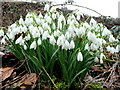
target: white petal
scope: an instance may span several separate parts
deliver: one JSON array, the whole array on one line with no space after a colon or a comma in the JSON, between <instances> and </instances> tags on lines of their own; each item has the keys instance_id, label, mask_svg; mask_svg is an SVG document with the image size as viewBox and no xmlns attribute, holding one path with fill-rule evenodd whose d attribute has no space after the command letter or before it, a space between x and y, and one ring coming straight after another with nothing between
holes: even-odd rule
<instances>
[{"instance_id":1,"label":"white petal","mask_svg":"<svg viewBox=\"0 0 120 90\"><path fill-rule=\"evenodd\" d=\"M37 42L39 46L40 45L42 44L40 37Z\"/></svg>"},{"instance_id":2,"label":"white petal","mask_svg":"<svg viewBox=\"0 0 120 90\"><path fill-rule=\"evenodd\" d=\"M81 52L79 52L77 56L77 60L79 61L83 61L83 56Z\"/></svg>"}]
</instances>

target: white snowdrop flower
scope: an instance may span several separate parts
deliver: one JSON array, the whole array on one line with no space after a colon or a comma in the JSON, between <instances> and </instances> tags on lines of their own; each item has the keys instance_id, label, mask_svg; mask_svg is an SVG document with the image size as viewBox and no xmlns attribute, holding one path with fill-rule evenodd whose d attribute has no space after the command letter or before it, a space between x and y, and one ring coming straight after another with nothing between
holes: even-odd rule
<instances>
[{"instance_id":1,"label":"white snowdrop flower","mask_svg":"<svg viewBox=\"0 0 120 90\"><path fill-rule=\"evenodd\" d=\"M88 42L85 46L85 50L89 50L88 51L90 50L89 44L88 46Z\"/></svg>"},{"instance_id":2,"label":"white snowdrop flower","mask_svg":"<svg viewBox=\"0 0 120 90\"><path fill-rule=\"evenodd\" d=\"M54 31L54 36L56 37L60 36L60 31L58 30L56 31Z\"/></svg>"},{"instance_id":3,"label":"white snowdrop flower","mask_svg":"<svg viewBox=\"0 0 120 90\"><path fill-rule=\"evenodd\" d=\"M11 30L12 29L16 27L17 26L15 22L14 24L10 25Z\"/></svg>"},{"instance_id":4,"label":"white snowdrop flower","mask_svg":"<svg viewBox=\"0 0 120 90\"><path fill-rule=\"evenodd\" d=\"M109 42L113 42L116 41L114 37L112 36L114 35L110 35L109 40Z\"/></svg>"},{"instance_id":5,"label":"white snowdrop flower","mask_svg":"<svg viewBox=\"0 0 120 90\"><path fill-rule=\"evenodd\" d=\"M75 20L76 19L73 13L70 18Z\"/></svg>"},{"instance_id":6,"label":"white snowdrop flower","mask_svg":"<svg viewBox=\"0 0 120 90\"><path fill-rule=\"evenodd\" d=\"M6 43L5 38L7 37L4 36L1 41L1 44L5 44Z\"/></svg>"},{"instance_id":7,"label":"white snowdrop flower","mask_svg":"<svg viewBox=\"0 0 120 90\"><path fill-rule=\"evenodd\" d=\"M85 34L85 30L87 30L83 27L78 28L80 29L76 28L75 31L77 35L77 36L84 35Z\"/></svg>"},{"instance_id":8,"label":"white snowdrop flower","mask_svg":"<svg viewBox=\"0 0 120 90\"><path fill-rule=\"evenodd\" d=\"M25 23L27 26L32 25L30 24L34 22L33 18L27 18L25 19Z\"/></svg>"},{"instance_id":9,"label":"white snowdrop flower","mask_svg":"<svg viewBox=\"0 0 120 90\"><path fill-rule=\"evenodd\" d=\"M26 37L24 38L26 41L30 40L31 36L30 38L30 34L26 35L28 36L24 36Z\"/></svg>"},{"instance_id":10,"label":"white snowdrop flower","mask_svg":"<svg viewBox=\"0 0 120 90\"><path fill-rule=\"evenodd\" d=\"M69 45L69 50L72 49L76 48L75 47L75 44L73 40L72 39Z\"/></svg>"},{"instance_id":11,"label":"white snowdrop flower","mask_svg":"<svg viewBox=\"0 0 120 90\"><path fill-rule=\"evenodd\" d=\"M0 30L0 37L4 36L4 31L2 30Z\"/></svg>"},{"instance_id":12,"label":"white snowdrop flower","mask_svg":"<svg viewBox=\"0 0 120 90\"><path fill-rule=\"evenodd\" d=\"M24 46L24 50L27 50L27 46L24 44L23 48Z\"/></svg>"},{"instance_id":13,"label":"white snowdrop flower","mask_svg":"<svg viewBox=\"0 0 120 90\"><path fill-rule=\"evenodd\" d=\"M47 14L46 14L44 18L47 23L51 24L52 20L50 16Z\"/></svg>"},{"instance_id":14,"label":"white snowdrop flower","mask_svg":"<svg viewBox=\"0 0 120 90\"><path fill-rule=\"evenodd\" d=\"M43 30L44 31L42 27L39 26L38 28L41 34L43 34Z\"/></svg>"},{"instance_id":15,"label":"white snowdrop flower","mask_svg":"<svg viewBox=\"0 0 120 90\"><path fill-rule=\"evenodd\" d=\"M49 30L50 34L51 33L51 29L49 25L47 24L49 23L43 23L42 27L43 27L44 30Z\"/></svg>"},{"instance_id":16,"label":"white snowdrop flower","mask_svg":"<svg viewBox=\"0 0 120 90\"><path fill-rule=\"evenodd\" d=\"M23 28L23 32L26 33L27 32L27 28L24 24Z\"/></svg>"},{"instance_id":17,"label":"white snowdrop flower","mask_svg":"<svg viewBox=\"0 0 120 90\"><path fill-rule=\"evenodd\" d=\"M20 44L22 41L23 40L22 35L15 41L15 44Z\"/></svg>"},{"instance_id":18,"label":"white snowdrop flower","mask_svg":"<svg viewBox=\"0 0 120 90\"><path fill-rule=\"evenodd\" d=\"M24 45L25 40L23 38L19 44L21 45Z\"/></svg>"},{"instance_id":19,"label":"white snowdrop flower","mask_svg":"<svg viewBox=\"0 0 120 90\"><path fill-rule=\"evenodd\" d=\"M99 47L102 46L103 40L104 39L99 38L98 37L94 43Z\"/></svg>"},{"instance_id":20,"label":"white snowdrop flower","mask_svg":"<svg viewBox=\"0 0 120 90\"><path fill-rule=\"evenodd\" d=\"M80 20L80 14L77 14L77 20Z\"/></svg>"},{"instance_id":21,"label":"white snowdrop flower","mask_svg":"<svg viewBox=\"0 0 120 90\"><path fill-rule=\"evenodd\" d=\"M59 46L63 45L65 40L65 36L62 34L62 35L58 37L57 44Z\"/></svg>"},{"instance_id":22,"label":"white snowdrop flower","mask_svg":"<svg viewBox=\"0 0 120 90\"><path fill-rule=\"evenodd\" d=\"M24 21L22 17L19 19L19 24L20 24L24 25Z\"/></svg>"},{"instance_id":23,"label":"white snowdrop flower","mask_svg":"<svg viewBox=\"0 0 120 90\"><path fill-rule=\"evenodd\" d=\"M34 27L33 32L31 33L33 37L33 38L40 37L40 33L37 27Z\"/></svg>"},{"instance_id":24,"label":"white snowdrop flower","mask_svg":"<svg viewBox=\"0 0 120 90\"><path fill-rule=\"evenodd\" d=\"M117 52L119 52L120 50L120 45L117 45L116 48Z\"/></svg>"},{"instance_id":25,"label":"white snowdrop flower","mask_svg":"<svg viewBox=\"0 0 120 90\"><path fill-rule=\"evenodd\" d=\"M97 64L99 61L99 60L96 56L94 60Z\"/></svg>"},{"instance_id":26,"label":"white snowdrop flower","mask_svg":"<svg viewBox=\"0 0 120 90\"><path fill-rule=\"evenodd\" d=\"M57 16L56 15L55 13L52 13L52 18L55 20Z\"/></svg>"},{"instance_id":27,"label":"white snowdrop flower","mask_svg":"<svg viewBox=\"0 0 120 90\"><path fill-rule=\"evenodd\" d=\"M81 33L79 29L77 28L75 28L76 35L79 37Z\"/></svg>"},{"instance_id":28,"label":"white snowdrop flower","mask_svg":"<svg viewBox=\"0 0 120 90\"><path fill-rule=\"evenodd\" d=\"M116 49L113 47L107 46L106 48L108 52L112 53L112 54L119 51L116 50L118 49Z\"/></svg>"},{"instance_id":29,"label":"white snowdrop flower","mask_svg":"<svg viewBox=\"0 0 120 90\"><path fill-rule=\"evenodd\" d=\"M39 13L39 18L42 19L43 17L44 16L40 13L42 12Z\"/></svg>"},{"instance_id":30,"label":"white snowdrop flower","mask_svg":"<svg viewBox=\"0 0 120 90\"><path fill-rule=\"evenodd\" d=\"M99 48L96 44L92 43L90 47L90 49L94 51L98 49Z\"/></svg>"},{"instance_id":31,"label":"white snowdrop flower","mask_svg":"<svg viewBox=\"0 0 120 90\"><path fill-rule=\"evenodd\" d=\"M68 50L69 48L69 43L66 39L62 46L62 49Z\"/></svg>"},{"instance_id":32,"label":"white snowdrop flower","mask_svg":"<svg viewBox=\"0 0 120 90\"><path fill-rule=\"evenodd\" d=\"M49 35L48 31L45 31L42 35L42 40L46 40L49 36Z\"/></svg>"},{"instance_id":33,"label":"white snowdrop flower","mask_svg":"<svg viewBox=\"0 0 120 90\"><path fill-rule=\"evenodd\" d=\"M56 41L53 35L51 35L50 38L50 44L55 45Z\"/></svg>"},{"instance_id":34,"label":"white snowdrop flower","mask_svg":"<svg viewBox=\"0 0 120 90\"><path fill-rule=\"evenodd\" d=\"M58 27L61 31L62 27L62 24L61 19L58 19Z\"/></svg>"},{"instance_id":35,"label":"white snowdrop flower","mask_svg":"<svg viewBox=\"0 0 120 90\"><path fill-rule=\"evenodd\" d=\"M82 24L84 25L83 26L87 27L85 28L90 28L90 25L86 22Z\"/></svg>"},{"instance_id":36,"label":"white snowdrop flower","mask_svg":"<svg viewBox=\"0 0 120 90\"><path fill-rule=\"evenodd\" d=\"M70 37L71 39L71 34L68 32L66 32L65 37L68 41L69 39Z\"/></svg>"},{"instance_id":37,"label":"white snowdrop flower","mask_svg":"<svg viewBox=\"0 0 120 90\"><path fill-rule=\"evenodd\" d=\"M104 54L102 52L100 55L100 63L103 64L103 58L106 58Z\"/></svg>"},{"instance_id":38,"label":"white snowdrop flower","mask_svg":"<svg viewBox=\"0 0 120 90\"><path fill-rule=\"evenodd\" d=\"M79 61L83 61L83 56L81 52L79 52L77 56L77 60Z\"/></svg>"},{"instance_id":39,"label":"white snowdrop flower","mask_svg":"<svg viewBox=\"0 0 120 90\"><path fill-rule=\"evenodd\" d=\"M107 36L111 34L111 32L106 28L104 28L102 34L102 36Z\"/></svg>"},{"instance_id":40,"label":"white snowdrop flower","mask_svg":"<svg viewBox=\"0 0 120 90\"><path fill-rule=\"evenodd\" d=\"M31 34L32 34L33 30L34 30L34 26L31 24L28 28Z\"/></svg>"},{"instance_id":41,"label":"white snowdrop flower","mask_svg":"<svg viewBox=\"0 0 120 90\"><path fill-rule=\"evenodd\" d=\"M52 23L52 28L55 29L56 29L55 23Z\"/></svg>"},{"instance_id":42,"label":"white snowdrop flower","mask_svg":"<svg viewBox=\"0 0 120 90\"><path fill-rule=\"evenodd\" d=\"M91 27L92 25L95 26L97 25L97 22L92 18L91 17L90 23Z\"/></svg>"},{"instance_id":43,"label":"white snowdrop flower","mask_svg":"<svg viewBox=\"0 0 120 90\"><path fill-rule=\"evenodd\" d=\"M106 47L107 51L111 51L111 47L109 45Z\"/></svg>"},{"instance_id":44,"label":"white snowdrop flower","mask_svg":"<svg viewBox=\"0 0 120 90\"><path fill-rule=\"evenodd\" d=\"M64 26L66 23L65 17L61 14L59 18L60 19L64 22Z\"/></svg>"},{"instance_id":45,"label":"white snowdrop flower","mask_svg":"<svg viewBox=\"0 0 120 90\"><path fill-rule=\"evenodd\" d=\"M33 41L31 45L30 44L30 49L34 49L35 51L36 47L36 41Z\"/></svg>"},{"instance_id":46,"label":"white snowdrop flower","mask_svg":"<svg viewBox=\"0 0 120 90\"><path fill-rule=\"evenodd\" d=\"M110 52L111 53L113 54L114 53L118 51L113 47L111 47Z\"/></svg>"},{"instance_id":47,"label":"white snowdrop flower","mask_svg":"<svg viewBox=\"0 0 120 90\"><path fill-rule=\"evenodd\" d=\"M90 39L93 43L96 42L97 39L95 34L89 31L87 34L88 38L89 41Z\"/></svg>"},{"instance_id":48,"label":"white snowdrop flower","mask_svg":"<svg viewBox=\"0 0 120 90\"><path fill-rule=\"evenodd\" d=\"M41 45L42 43L41 39L39 38L37 41L38 45Z\"/></svg>"},{"instance_id":49,"label":"white snowdrop flower","mask_svg":"<svg viewBox=\"0 0 120 90\"><path fill-rule=\"evenodd\" d=\"M103 39L102 38L102 43L105 44L107 42Z\"/></svg>"},{"instance_id":50,"label":"white snowdrop flower","mask_svg":"<svg viewBox=\"0 0 120 90\"><path fill-rule=\"evenodd\" d=\"M32 14L28 12L25 18L29 18L33 15Z\"/></svg>"},{"instance_id":51,"label":"white snowdrop flower","mask_svg":"<svg viewBox=\"0 0 120 90\"><path fill-rule=\"evenodd\" d=\"M7 36L10 38L8 39L14 40L15 39L15 35L12 34L12 31L11 33L7 33Z\"/></svg>"},{"instance_id":52,"label":"white snowdrop flower","mask_svg":"<svg viewBox=\"0 0 120 90\"><path fill-rule=\"evenodd\" d=\"M35 17L35 20L37 24L41 24L41 21L39 17Z\"/></svg>"},{"instance_id":53,"label":"white snowdrop flower","mask_svg":"<svg viewBox=\"0 0 120 90\"><path fill-rule=\"evenodd\" d=\"M48 12L50 7L47 3L44 8L45 9L43 10Z\"/></svg>"}]
</instances>

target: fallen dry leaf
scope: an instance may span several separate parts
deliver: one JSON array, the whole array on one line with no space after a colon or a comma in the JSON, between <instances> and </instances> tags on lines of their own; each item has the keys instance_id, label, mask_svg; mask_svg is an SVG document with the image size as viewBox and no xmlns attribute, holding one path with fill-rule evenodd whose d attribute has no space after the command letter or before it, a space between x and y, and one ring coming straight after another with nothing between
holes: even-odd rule
<instances>
[{"instance_id":1,"label":"fallen dry leaf","mask_svg":"<svg viewBox=\"0 0 120 90\"><path fill-rule=\"evenodd\" d=\"M6 67L4 68L0 68L0 77L2 81L3 81L9 77L10 77L14 69L15 68L10 67Z\"/></svg>"},{"instance_id":2,"label":"fallen dry leaf","mask_svg":"<svg viewBox=\"0 0 120 90\"><path fill-rule=\"evenodd\" d=\"M32 85L36 83L37 79L37 75L34 73L30 73L32 74L25 74L23 78L19 81L15 83L14 82L14 86L16 86L20 83L22 83L24 85Z\"/></svg>"}]
</instances>

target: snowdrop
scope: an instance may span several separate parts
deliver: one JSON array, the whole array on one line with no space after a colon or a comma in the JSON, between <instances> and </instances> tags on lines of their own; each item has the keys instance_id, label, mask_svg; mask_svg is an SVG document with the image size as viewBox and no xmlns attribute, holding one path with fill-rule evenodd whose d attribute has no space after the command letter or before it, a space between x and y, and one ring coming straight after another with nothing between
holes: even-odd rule
<instances>
[{"instance_id":1,"label":"snowdrop","mask_svg":"<svg viewBox=\"0 0 120 90\"><path fill-rule=\"evenodd\" d=\"M22 17L19 19L19 24L20 24L24 25L24 21Z\"/></svg>"},{"instance_id":2,"label":"snowdrop","mask_svg":"<svg viewBox=\"0 0 120 90\"><path fill-rule=\"evenodd\" d=\"M24 50L27 50L27 46L24 44L23 48L24 46Z\"/></svg>"},{"instance_id":3,"label":"snowdrop","mask_svg":"<svg viewBox=\"0 0 120 90\"><path fill-rule=\"evenodd\" d=\"M120 50L120 45L117 45L116 48L117 52L119 52Z\"/></svg>"},{"instance_id":4,"label":"snowdrop","mask_svg":"<svg viewBox=\"0 0 120 90\"><path fill-rule=\"evenodd\" d=\"M65 37L68 41L69 39L70 37L71 39L71 34L68 32L66 32Z\"/></svg>"},{"instance_id":5,"label":"snowdrop","mask_svg":"<svg viewBox=\"0 0 120 90\"><path fill-rule=\"evenodd\" d=\"M44 8L45 9L43 10L48 12L50 7L47 3Z\"/></svg>"},{"instance_id":6,"label":"snowdrop","mask_svg":"<svg viewBox=\"0 0 120 90\"><path fill-rule=\"evenodd\" d=\"M97 24L97 22L92 18L91 17L90 24L92 26L96 26Z\"/></svg>"},{"instance_id":7,"label":"snowdrop","mask_svg":"<svg viewBox=\"0 0 120 90\"><path fill-rule=\"evenodd\" d=\"M1 41L1 44L5 44L7 42L5 40L6 36L4 36Z\"/></svg>"},{"instance_id":8,"label":"snowdrop","mask_svg":"<svg viewBox=\"0 0 120 90\"><path fill-rule=\"evenodd\" d=\"M69 43L66 39L62 46L62 49L68 50L69 48Z\"/></svg>"},{"instance_id":9,"label":"snowdrop","mask_svg":"<svg viewBox=\"0 0 120 90\"><path fill-rule=\"evenodd\" d=\"M58 37L57 44L59 46L63 45L65 40L65 36L62 34L62 35Z\"/></svg>"},{"instance_id":10,"label":"snowdrop","mask_svg":"<svg viewBox=\"0 0 120 90\"><path fill-rule=\"evenodd\" d=\"M28 36L24 36L26 37L24 38L26 41L30 40L31 36L30 38L30 34L26 35Z\"/></svg>"},{"instance_id":11,"label":"snowdrop","mask_svg":"<svg viewBox=\"0 0 120 90\"><path fill-rule=\"evenodd\" d=\"M96 42L97 39L95 34L89 31L87 34L88 38L89 41L90 39L93 43Z\"/></svg>"},{"instance_id":12,"label":"snowdrop","mask_svg":"<svg viewBox=\"0 0 120 90\"><path fill-rule=\"evenodd\" d=\"M34 49L35 51L36 47L36 41L33 41L31 45L30 44L30 49Z\"/></svg>"},{"instance_id":13,"label":"snowdrop","mask_svg":"<svg viewBox=\"0 0 120 90\"><path fill-rule=\"evenodd\" d=\"M30 24L34 22L33 19L34 18L27 18L25 19L25 23L27 26L32 25Z\"/></svg>"},{"instance_id":14,"label":"snowdrop","mask_svg":"<svg viewBox=\"0 0 120 90\"><path fill-rule=\"evenodd\" d=\"M53 35L51 35L50 38L50 43L53 45L55 45L56 41Z\"/></svg>"},{"instance_id":15,"label":"snowdrop","mask_svg":"<svg viewBox=\"0 0 120 90\"><path fill-rule=\"evenodd\" d=\"M15 41L15 44L20 44L22 41L23 40L22 35Z\"/></svg>"},{"instance_id":16,"label":"snowdrop","mask_svg":"<svg viewBox=\"0 0 120 90\"><path fill-rule=\"evenodd\" d=\"M52 13L52 18L55 20L57 16L56 15L55 13Z\"/></svg>"},{"instance_id":17,"label":"snowdrop","mask_svg":"<svg viewBox=\"0 0 120 90\"><path fill-rule=\"evenodd\" d=\"M38 18L39 17L41 20L43 17L43 16L40 11Z\"/></svg>"},{"instance_id":18,"label":"snowdrop","mask_svg":"<svg viewBox=\"0 0 120 90\"><path fill-rule=\"evenodd\" d=\"M0 37L4 36L4 31L2 30L0 30Z\"/></svg>"},{"instance_id":19,"label":"snowdrop","mask_svg":"<svg viewBox=\"0 0 120 90\"><path fill-rule=\"evenodd\" d=\"M56 29L55 23L52 23L52 28L55 29Z\"/></svg>"},{"instance_id":20,"label":"snowdrop","mask_svg":"<svg viewBox=\"0 0 120 90\"><path fill-rule=\"evenodd\" d=\"M44 18L47 23L51 24L52 20L50 16L47 14L46 14Z\"/></svg>"},{"instance_id":21,"label":"snowdrop","mask_svg":"<svg viewBox=\"0 0 120 90\"><path fill-rule=\"evenodd\" d=\"M39 17L35 17L35 20L37 24L41 24L41 21Z\"/></svg>"},{"instance_id":22,"label":"snowdrop","mask_svg":"<svg viewBox=\"0 0 120 90\"><path fill-rule=\"evenodd\" d=\"M98 56L97 58L96 56L94 60L97 64L99 61Z\"/></svg>"},{"instance_id":23,"label":"snowdrop","mask_svg":"<svg viewBox=\"0 0 120 90\"><path fill-rule=\"evenodd\" d=\"M89 44L88 46L88 42L85 46L85 50L89 50L88 51L90 50Z\"/></svg>"},{"instance_id":24,"label":"snowdrop","mask_svg":"<svg viewBox=\"0 0 120 90\"><path fill-rule=\"evenodd\" d=\"M42 27L40 25L38 28L40 32L40 34L43 34L44 31Z\"/></svg>"},{"instance_id":25,"label":"snowdrop","mask_svg":"<svg viewBox=\"0 0 120 90\"><path fill-rule=\"evenodd\" d=\"M58 19L58 27L61 31L62 27L62 24L61 19Z\"/></svg>"},{"instance_id":26,"label":"snowdrop","mask_svg":"<svg viewBox=\"0 0 120 90\"><path fill-rule=\"evenodd\" d=\"M79 52L77 56L77 60L79 61L83 61L83 56L81 52Z\"/></svg>"},{"instance_id":27,"label":"snowdrop","mask_svg":"<svg viewBox=\"0 0 120 90\"><path fill-rule=\"evenodd\" d=\"M31 34L32 34L33 38L40 37L40 33L37 27L34 27L34 28Z\"/></svg>"},{"instance_id":28,"label":"snowdrop","mask_svg":"<svg viewBox=\"0 0 120 90\"><path fill-rule=\"evenodd\" d=\"M45 31L42 35L42 40L46 40L49 36L49 35L48 31Z\"/></svg>"},{"instance_id":29,"label":"snowdrop","mask_svg":"<svg viewBox=\"0 0 120 90\"><path fill-rule=\"evenodd\" d=\"M112 54L119 51L117 50L119 49L117 49L113 47L107 46L106 48L108 52L112 53Z\"/></svg>"},{"instance_id":30,"label":"snowdrop","mask_svg":"<svg viewBox=\"0 0 120 90\"><path fill-rule=\"evenodd\" d=\"M72 39L69 45L69 50L72 49L76 48L75 47L75 44L73 40Z\"/></svg>"},{"instance_id":31,"label":"snowdrop","mask_svg":"<svg viewBox=\"0 0 120 90\"><path fill-rule=\"evenodd\" d=\"M103 58L106 58L104 54L102 52L100 55L100 63L103 64Z\"/></svg>"},{"instance_id":32,"label":"snowdrop","mask_svg":"<svg viewBox=\"0 0 120 90\"><path fill-rule=\"evenodd\" d=\"M58 30L56 31L54 31L54 36L56 37L60 36L60 31Z\"/></svg>"},{"instance_id":33,"label":"snowdrop","mask_svg":"<svg viewBox=\"0 0 120 90\"><path fill-rule=\"evenodd\" d=\"M87 27L85 28L90 28L90 25L86 22L82 24L84 25L83 26Z\"/></svg>"},{"instance_id":34,"label":"snowdrop","mask_svg":"<svg viewBox=\"0 0 120 90\"><path fill-rule=\"evenodd\" d=\"M111 34L111 32L106 28L104 28L102 34L102 36L107 36Z\"/></svg>"},{"instance_id":35,"label":"snowdrop","mask_svg":"<svg viewBox=\"0 0 120 90\"><path fill-rule=\"evenodd\" d=\"M113 42L116 41L114 37L112 36L114 35L110 35L109 38L109 42Z\"/></svg>"},{"instance_id":36,"label":"snowdrop","mask_svg":"<svg viewBox=\"0 0 120 90\"><path fill-rule=\"evenodd\" d=\"M37 41L38 45L41 45L42 43L41 39L39 38Z\"/></svg>"},{"instance_id":37,"label":"snowdrop","mask_svg":"<svg viewBox=\"0 0 120 90\"><path fill-rule=\"evenodd\" d=\"M96 44L92 43L90 47L91 50L95 51L99 48Z\"/></svg>"},{"instance_id":38,"label":"snowdrop","mask_svg":"<svg viewBox=\"0 0 120 90\"><path fill-rule=\"evenodd\" d=\"M7 35L9 39L14 40L15 38L15 36L12 32L10 33L5 34Z\"/></svg>"},{"instance_id":39,"label":"snowdrop","mask_svg":"<svg viewBox=\"0 0 120 90\"><path fill-rule=\"evenodd\" d=\"M78 37L81 35L84 35L85 33L85 28L81 27L79 29L77 28L76 27L75 31Z\"/></svg>"}]
</instances>

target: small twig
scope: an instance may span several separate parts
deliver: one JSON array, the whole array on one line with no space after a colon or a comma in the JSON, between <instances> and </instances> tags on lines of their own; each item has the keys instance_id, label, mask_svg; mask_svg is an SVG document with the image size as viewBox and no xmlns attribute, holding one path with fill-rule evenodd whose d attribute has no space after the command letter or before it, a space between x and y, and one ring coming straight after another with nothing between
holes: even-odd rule
<instances>
[{"instance_id":1,"label":"small twig","mask_svg":"<svg viewBox=\"0 0 120 90\"><path fill-rule=\"evenodd\" d=\"M58 89L58 88L52 79L43 66L42 67L44 71L47 75L55 87Z\"/></svg>"},{"instance_id":2,"label":"small twig","mask_svg":"<svg viewBox=\"0 0 120 90\"><path fill-rule=\"evenodd\" d=\"M84 90L85 90L88 85L92 82L96 80L95 79L96 79L102 75L103 76L106 72L100 74L94 78L92 79L94 80L92 80L88 82L87 83L83 89ZM115 70L116 65L117 67L118 61L113 65L114 66L107 71L108 72L111 72L114 68ZM112 74L110 74L107 79L110 79L108 78L112 76L109 76Z\"/></svg>"},{"instance_id":3,"label":"small twig","mask_svg":"<svg viewBox=\"0 0 120 90\"><path fill-rule=\"evenodd\" d=\"M108 77L104 83L103 86L105 86L105 85L108 81L109 79L112 80L115 72L115 70L118 64L118 61L109 69L110 73ZM108 82L109 86L112 85L113 82L109 82L109 84Z\"/></svg>"},{"instance_id":4,"label":"small twig","mask_svg":"<svg viewBox=\"0 0 120 90\"><path fill-rule=\"evenodd\" d=\"M17 80L16 79L12 82L9 83L5 85L0 88L1 89L10 85L11 84L13 84L19 80L23 77L25 76L25 75L19 78L19 76ZM23 70L22 74L24 72Z\"/></svg>"}]
</instances>

